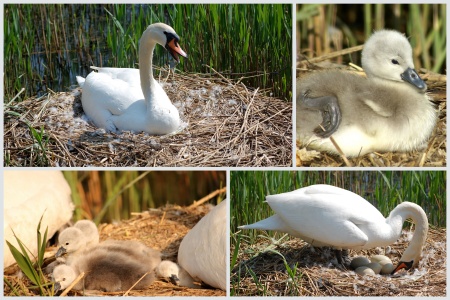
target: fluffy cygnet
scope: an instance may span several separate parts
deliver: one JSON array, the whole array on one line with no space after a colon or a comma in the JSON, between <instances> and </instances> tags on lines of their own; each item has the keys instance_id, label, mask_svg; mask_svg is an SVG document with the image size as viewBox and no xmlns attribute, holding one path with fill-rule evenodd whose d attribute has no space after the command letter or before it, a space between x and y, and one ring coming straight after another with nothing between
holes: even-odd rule
<instances>
[{"instance_id":1,"label":"fluffy cygnet","mask_svg":"<svg viewBox=\"0 0 450 300\"><path fill-rule=\"evenodd\" d=\"M156 273L158 277L166 280L171 282L176 285L181 286L192 288L200 288L200 285L194 283L194 279L182 268L177 264L171 261L165 260L160 263L156 269Z\"/></svg>"},{"instance_id":2,"label":"fluffy cygnet","mask_svg":"<svg viewBox=\"0 0 450 300\"><path fill-rule=\"evenodd\" d=\"M86 246L89 248L95 246L99 243L99 235L98 230L96 225L93 221L89 220L78 220L74 225L74 227L80 229L83 233L85 235L86 241Z\"/></svg>"},{"instance_id":3,"label":"fluffy cygnet","mask_svg":"<svg viewBox=\"0 0 450 300\"><path fill-rule=\"evenodd\" d=\"M53 280L55 283L55 290L65 289L75 280L77 276L83 272L85 273L85 277L73 287L76 290L86 289L89 290L99 290L109 292L124 291L129 289L134 285L133 289L142 289L148 287L155 280L154 270L150 270L146 265L139 261L120 252L114 251L108 251L104 248L95 248L88 252L75 258L70 265L60 265L56 267L53 272Z\"/></svg>"},{"instance_id":4,"label":"fluffy cygnet","mask_svg":"<svg viewBox=\"0 0 450 300\"><path fill-rule=\"evenodd\" d=\"M98 248L103 249L109 252L118 252L129 257L138 261L145 265L150 270L154 270L161 262L161 253L158 251L149 247L137 241L113 240L106 240L98 245Z\"/></svg>"},{"instance_id":5,"label":"fluffy cygnet","mask_svg":"<svg viewBox=\"0 0 450 300\"><path fill-rule=\"evenodd\" d=\"M338 154L334 143L328 138L331 136L345 155L349 157L359 156L374 151L411 151L425 146L437 121L437 112L426 93L426 85L414 69L411 46L405 36L393 30L381 30L374 33L365 44L362 54L362 65L367 75L367 78L352 73L335 70L320 71L301 78L297 82L297 138L301 144L312 149Z\"/></svg>"},{"instance_id":6,"label":"fluffy cygnet","mask_svg":"<svg viewBox=\"0 0 450 300\"><path fill-rule=\"evenodd\" d=\"M70 261L74 256L79 255L85 251L99 244L99 234L95 223L89 220L81 220L76 222L74 226L63 230L59 236L58 241L58 245L59 247L57 253L55 254L56 260L48 265L45 269L45 273L50 274L57 265L63 263L70 263Z\"/></svg>"},{"instance_id":7,"label":"fluffy cygnet","mask_svg":"<svg viewBox=\"0 0 450 300\"><path fill-rule=\"evenodd\" d=\"M80 229L73 227L69 227L61 232L58 239L58 245L59 247L55 257L59 258L67 254L67 259L71 258L70 257L79 255L86 249L87 245L87 239L85 235Z\"/></svg>"}]
</instances>

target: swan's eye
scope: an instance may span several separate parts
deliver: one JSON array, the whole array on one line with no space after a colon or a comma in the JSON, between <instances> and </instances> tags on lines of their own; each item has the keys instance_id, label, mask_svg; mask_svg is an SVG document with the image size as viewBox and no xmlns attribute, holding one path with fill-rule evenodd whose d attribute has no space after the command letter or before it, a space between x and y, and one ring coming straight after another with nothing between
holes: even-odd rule
<instances>
[{"instance_id":1,"label":"swan's eye","mask_svg":"<svg viewBox=\"0 0 450 300\"><path fill-rule=\"evenodd\" d=\"M66 242L65 245L68 246L69 244L69 242Z\"/></svg>"},{"instance_id":2,"label":"swan's eye","mask_svg":"<svg viewBox=\"0 0 450 300\"><path fill-rule=\"evenodd\" d=\"M398 66L399 62L397 60L393 59L390 61L394 64L397 64Z\"/></svg>"}]
</instances>

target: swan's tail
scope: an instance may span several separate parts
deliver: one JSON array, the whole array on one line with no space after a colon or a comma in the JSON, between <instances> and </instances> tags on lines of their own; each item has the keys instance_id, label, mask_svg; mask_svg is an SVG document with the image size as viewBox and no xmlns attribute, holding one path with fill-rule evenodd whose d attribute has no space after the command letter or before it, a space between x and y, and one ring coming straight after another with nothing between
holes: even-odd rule
<instances>
[{"instance_id":1,"label":"swan's tail","mask_svg":"<svg viewBox=\"0 0 450 300\"><path fill-rule=\"evenodd\" d=\"M237 228L242 229L252 229L269 230L282 231L285 229L285 225L284 221L275 214L275 215L272 216L268 218L252 224L240 226Z\"/></svg>"},{"instance_id":2,"label":"swan's tail","mask_svg":"<svg viewBox=\"0 0 450 300\"><path fill-rule=\"evenodd\" d=\"M84 87L83 86L85 82L85 78L84 78L80 76L76 76L76 79L80 87Z\"/></svg>"}]
</instances>

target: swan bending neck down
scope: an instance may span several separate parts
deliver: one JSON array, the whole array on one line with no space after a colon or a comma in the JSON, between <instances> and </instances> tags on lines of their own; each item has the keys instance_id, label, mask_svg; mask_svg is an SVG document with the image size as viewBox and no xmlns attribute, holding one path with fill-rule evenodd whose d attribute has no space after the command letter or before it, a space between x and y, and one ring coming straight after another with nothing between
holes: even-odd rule
<instances>
[{"instance_id":1,"label":"swan bending neck down","mask_svg":"<svg viewBox=\"0 0 450 300\"><path fill-rule=\"evenodd\" d=\"M149 26L142 35L139 48L139 70L126 68L95 68L98 72L91 72L86 79L78 76L77 81L83 89L82 94L82 100L83 110L96 126L103 128L108 131L127 130L135 132L143 131L150 134L167 134L176 131L180 126L179 112L171 102L164 90L153 77L152 64L153 52L156 44L163 45L177 62L180 56L187 57L186 53L178 45L179 38L173 28L163 23L156 23Z\"/></svg>"},{"instance_id":2,"label":"swan bending neck down","mask_svg":"<svg viewBox=\"0 0 450 300\"><path fill-rule=\"evenodd\" d=\"M409 269L418 265L428 230L428 222L426 214L419 205L409 202L403 202L393 209L386 220L379 211L367 201L358 195L344 189L326 185L313 185L290 192L267 196L266 201L276 214L268 218L249 225L240 226L241 229L252 229L271 230L289 233L291 235L300 238L314 246L330 246L336 249L366 249L393 244L400 236L404 221L409 218L413 220L415 227L414 235L408 247L403 254L399 263L392 273L394 273L403 268Z\"/></svg>"}]
</instances>

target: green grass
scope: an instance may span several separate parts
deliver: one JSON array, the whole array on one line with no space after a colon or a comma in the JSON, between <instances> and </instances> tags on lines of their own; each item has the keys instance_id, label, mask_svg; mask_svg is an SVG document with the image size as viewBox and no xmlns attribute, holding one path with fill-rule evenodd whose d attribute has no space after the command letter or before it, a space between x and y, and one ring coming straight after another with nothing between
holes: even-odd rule
<instances>
[{"instance_id":1,"label":"green grass","mask_svg":"<svg viewBox=\"0 0 450 300\"><path fill-rule=\"evenodd\" d=\"M278 97L290 100L292 87L291 73L292 59L292 20L290 4L177 4L127 5L119 4L91 5L77 4L71 5L53 4L37 5L25 4L21 5L7 4L4 9L5 102L9 102L24 86L27 90L18 99L24 99L32 95L45 93L49 87L58 90L67 90L71 84L75 84L75 75L85 75L90 71L88 66L138 67L138 44L142 33L148 25L157 22L164 22L174 27L181 39L179 44L188 54L188 59L183 59L176 69L193 73L206 73L213 72L206 65L233 79L242 79L246 85L271 92ZM160 66L169 64L168 53L161 47L156 47L154 63Z\"/></svg>"},{"instance_id":2,"label":"green grass","mask_svg":"<svg viewBox=\"0 0 450 300\"><path fill-rule=\"evenodd\" d=\"M5 241L10 250L20 269L23 273L31 282L34 286L29 287L38 290L40 296L53 296L54 294L53 283L49 282L47 278L43 273L42 268L44 261L44 257L48 231L47 227L43 236L40 231L42 216L36 229L37 235L37 248L38 250L37 257L30 257L29 252L30 252L22 242L18 236L14 235L20 250L13 245L12 245L10 241ZM28 294L21 289L20 285L16 287L4 277L4 283L8 285L15 295Z\"/></svg>"},{"instance_id":3,"label":"green grass","mask_svg":"<svg viewBox=\"0 0 450 300\"><path fill-rule=\"evenodd\" d=\"M388 171L384 172L378 171L297 171L231 171L230 178L230 217L231 239L232 245L236 245L241 238L251 243L255 241L258 235L264 234L259 230L249 230L236 234L238 226L253 223L273 215L273 212L267 204L263 202L266 196L290 191L313 184L329 184L350 190L360 195L371 203L385 216L398 204L404 201L414 202L421 206L426 212L431 226L446 227L446 173L442 171ZM267 232L268 237L281 238L282 233Z\"/></svg>"}]
</instances>

